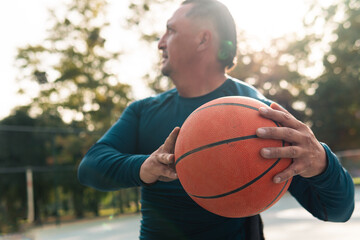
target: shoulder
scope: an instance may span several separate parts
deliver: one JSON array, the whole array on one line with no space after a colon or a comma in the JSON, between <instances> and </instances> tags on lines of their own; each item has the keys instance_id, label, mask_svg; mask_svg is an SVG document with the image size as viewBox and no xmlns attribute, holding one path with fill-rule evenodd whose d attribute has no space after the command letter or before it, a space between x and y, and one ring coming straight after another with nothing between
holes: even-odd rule
<instances>
[{"instance_id":1,"label":"shoulder","mask_svg":"<svg viewBox=\"0 0 360 240\"><path fill-rule=\"evenodd\" d=\"M131 103L128 108L138 113L144 111L142 110L147 110L151 109L156 108L174 100L174 99L177 95L177 91L175 88L165 92L149 97L139 100L137 100Z\"/></svg>"},{"instance_id":2,"label":"shoulder","mask_svg":"<svg viewBox=\"0 0 360 240\"><path fill-rule=\"evenodd\" d=\"M229 77L228 78L227 84L228 82L227 90L231 95L244 96L254 98L268 105L271 105L272 101L266 98L261 92L251 85L240 80L235 78Z\"/></svg>"}]
</instances>

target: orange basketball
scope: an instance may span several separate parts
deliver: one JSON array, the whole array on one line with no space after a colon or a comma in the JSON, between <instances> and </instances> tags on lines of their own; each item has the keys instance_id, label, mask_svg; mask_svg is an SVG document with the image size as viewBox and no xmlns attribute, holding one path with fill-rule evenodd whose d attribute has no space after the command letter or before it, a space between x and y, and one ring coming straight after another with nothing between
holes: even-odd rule
<instances>
[{"instance_id":1,"label":"orange basketball","mask_svg":"<svg viewBox=\"0 0 360 240\"><path fill-rule=\"evenodd\" d=\"M213 213L226 217L245 217L255 215L265 210L277 202L287 190L292 180L279 184L274 184L272 180L275 175L288 167L291 163L291 159L265 159L260 154L260 150L265 147L279 147L289 145L282 140L261 139L256 136L256 130L261 127L279 127L279 124L271 120L261 117L258 111L259 107L267 105L257 100L246 97L223 97L209 102L196 109L186 120L180 130L175 147L175 164L177 173L182 186L192 199L202 207Z\"/></svg>"}]
</instances>

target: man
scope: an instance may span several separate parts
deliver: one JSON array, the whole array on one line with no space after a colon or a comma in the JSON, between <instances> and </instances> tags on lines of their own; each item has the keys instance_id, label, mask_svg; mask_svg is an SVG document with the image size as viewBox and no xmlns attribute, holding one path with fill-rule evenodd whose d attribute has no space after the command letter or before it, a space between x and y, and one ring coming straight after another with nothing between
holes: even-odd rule
<instances>
[{"instance_id":1,"label":"man","mask_svg":"<svg viewBox=\"0 0 360 240\"><path fill-rule=\"evenodd\" d=\"M186 194L177 178L174 166L174 148L179 128L191 112L204 103L219 97L235 95L254 97L272 107L259 109L262 116L281 123L283 127L275 128L262 128L257 130L257 135L262 138L280 139L290 142L292 146L277 148L263 148L260 154L265 158L292 158L293 162L288 168L274 177L274 182L279 183L294 177L289 189L290 193L314 216L325 221L345 221L350 218L354 207L354 187L350 176L341 166L336 157L326 145L318 142L310 129L279 106L267 99L252 87L240 81L225 76L226 68L231 67L236 53L236 34L234 20L224 5L215 0L189 0L184 2L168 21L166 32L160 40L158 46L162 53L162 73L172 79L176 88L161 94L132 103L124 112L117 122L88 152L79 166L79 179L81 183L104 191L116 190L120 188L138 186L142 186L142 215L140 239L263 239L261 221L259 216L247 218L224 218L211 213L201 208Z\"/></svg>"}]
</instances>

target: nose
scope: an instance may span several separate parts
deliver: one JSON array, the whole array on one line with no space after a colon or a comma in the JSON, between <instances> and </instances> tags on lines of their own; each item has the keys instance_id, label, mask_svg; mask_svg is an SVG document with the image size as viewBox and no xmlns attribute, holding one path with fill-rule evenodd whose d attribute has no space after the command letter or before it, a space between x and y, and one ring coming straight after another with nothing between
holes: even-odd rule
<instances>
[{"instance_id":1,"label":"nose","mask_svg":"<svg viewBox=\"0 0 360 240\"><path fill-rule=\"evenodd\" d=\"M165 35L163 35L160 39L158 43L158 49L161 50L165 49L166 47Z\"/></svg>"}]
</instances>

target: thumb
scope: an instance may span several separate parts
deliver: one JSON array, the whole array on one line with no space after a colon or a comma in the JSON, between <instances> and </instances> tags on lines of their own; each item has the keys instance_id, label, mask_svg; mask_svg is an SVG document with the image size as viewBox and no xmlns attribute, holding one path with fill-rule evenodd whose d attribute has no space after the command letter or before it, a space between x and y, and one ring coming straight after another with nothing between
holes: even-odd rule
<instances>
[{"instance_id":1,"label":"thumb","mask_svg":"<svg viewBox=\"0 0 360 240\"><path fill-rule=\"evenodd\" d=\"M165 141L163 147L164 152L168 153L172 153L174 152L176 140L179 133L180 129L179 127L175 127L171 133L169 135Z\"/></svg>"},{"instance_id":2,"label":"thumb","mask_svg":"<svg viewBox=\"0 0 360 240\"><path fill-rule=\"evenodd\" d=\"M274 103L271 103L270 107L275 110L281 111L287 113L288 113L288 111L280 105L278 103L272 102Z\"/></svg>"}]
</instances>

